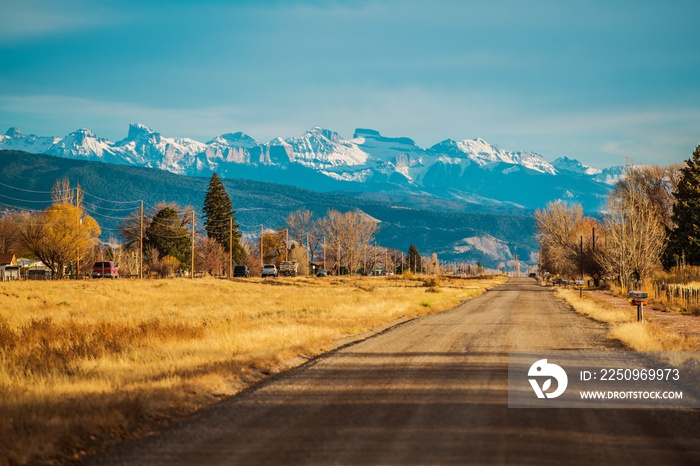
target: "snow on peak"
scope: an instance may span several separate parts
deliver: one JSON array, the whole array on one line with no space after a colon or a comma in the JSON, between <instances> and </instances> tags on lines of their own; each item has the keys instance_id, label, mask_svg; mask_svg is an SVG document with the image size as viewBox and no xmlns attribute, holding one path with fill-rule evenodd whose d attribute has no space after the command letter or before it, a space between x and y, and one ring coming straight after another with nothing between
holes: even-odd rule
<instances>
[{"instance_id":1,"label":"snow on peak","mask_svg":"<svg viewBox=\"0 0 700 466\"><path fill-rule=\"evenodd\" d=\"M135 140L139 138L145 137L150 137L150 135L158 134L146 126L142 124L138 123L131 123L129 127L128 135L126 139L131 140Z\"/></svg>"},{"instance_id":2,"label":"snow on peak","mask_svg":"<svg viewBox=\"0 0 700 466\"><path fill-rule=\"evenodd\" d=\"M115 152L112 143L102 138L98 138L94 132L88 129L83 128L75 131L69 134L46 151L46 153L63 157L71 158L96 156L101 159L106 155L113 156Z\"/></svg>"},{"instance_id":3,"label":"snow on peak","mask_svg":"<svg viewBox=\"0 0 700 466\"><path fill-rule=\"evenodd\" d=\"M249 149L259 145L260 143L250 136L242 132L237 132L235 133L228 133L218 136L206 144L210 145L214 145L226 147L231 147Z\"/></svg>"},{"instance_id":4,"label":"snow on peak","mask_svg":"<svg viewBox=\"0 0 700 466\"><path fill-rule=\"evenodd\" d=\"M315 127L307 131L300 137L287 138L284 143L290 147L290 161L314 168L326 168L336 166L346 166L363 165L370 155L361 150L354 142L343 140L337 132L325 129L319 126ZM271 144L280 144L272 140Z\"/></svg>"},{"instance_id":5,"label":"snow on peak","mask_svg":"<svg viewBox=\"0 0 700 466\"><path fill-rule=\"evenodd\" d=\"M571 159L565 156L556 159L552 164L557 170L562 171L567 171L576 173L580 174L591 175L596 175L601 174L602 170L593 168L583 164L575 159Z\"/></svg>"},{"instance_id":6,"label":"snow on peak","mask_svg":"<svg viewBox=\"0 0 700 466\"><path fill-rule=\"evenodd\" d=\"M313 136L314 137L321 137L329 140L334 142L338 142L342 140L341 136L335 131L329 130L317 125L312 128L305 133Z\"/></svg>"},{"instance_id":7,"label":"snow on peak","mask_svg":"<svg viewBox=\"0 0 700 466\"><path fill-rule=\"evenodd\" d=\"M431 147L429 151L433 153L459 158L465 158L473 162L482 167L497 163L504 163L512 165L520 165L526 168L543 173L556 174L555 168L550 164L540 155L534 152L524 151L512 152L503 150L499 146L489 143L481 138L458 141L448 139Z\"/></svg>"},{"instance_id":8,"label":"snow on peak","mask_svg":"<svg viewBox=\"0 0 700 466\"><path fill-rule=\"evenodd\" d=\"M447 139L427 149L417 146L412 139L405 137L386 137L376 130L357 127L352 139L345 139L337 132L316 125L299 136L285 139L277 137L264 145L243 132L221 134L205 144L188 138L175 138L165 137L140 123L131 123L127 137L115 143L99 137L89 129L80 129L62 138L23 135L17 128L10 128L4 135L0 135L0 148L75 158L87 158L164 169L175 173L197 175L215 169L225 176L235 172L234 164L260 164L284 167L293 164L298 164L338 180L364 182L372 179L423 186L424 182L430 183L449 172L458 176L465 166L471 165L507 175L519 171L531 171L557 176L558 170L588 177L599 183L613 184L622 176L619 169L596 170L564 156L551 164L538 154L525 151L509 152L480 138L460 140ZM440 183L454 183L449 176Z\"/></svg>"},{"instance_id":9,"label":"snow on peak","mask_svg":"<svg viewBox=\"0 0 700 466\"><path fill-rule=\"evenodd\" d=\"M44 153L60 140L60 138L52 137L40 137L33 134L28 135L22 134L18 128L10 127L4 135L0 136L0 149L23 151L33 153Z\"/></svg>"},{"instance_id":10,"label":"snow on peak","mask_svg":"<svg viewBox=\"0 0 700 466\"><path fill-rule=\"evenodd\" d=\"M406 148L417 148L415 142L411 139L407 137L386 137L381 135L380 132L372 129L356 128L353 139L369 145L376 146L377 144L388 145L392 145L395 147L402 146L406 146Z\"/></svg>"},{"instance_id":11,"label":"snow on peak","mask_svg":"<svg viewBox=\"0 0 700 466\"><path fill-rule=\"evenodd\" d=\"M11 127L6 131L5 135L11 138L16 138L25 137L18 128L15 127Z\"/></svg>"}]
</instances>

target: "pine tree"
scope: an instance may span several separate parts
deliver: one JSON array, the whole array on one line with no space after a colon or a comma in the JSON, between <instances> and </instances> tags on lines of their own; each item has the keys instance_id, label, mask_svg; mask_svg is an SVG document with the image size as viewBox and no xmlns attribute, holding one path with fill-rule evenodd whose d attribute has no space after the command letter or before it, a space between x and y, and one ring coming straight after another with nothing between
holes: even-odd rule
<instances>
[{"instance_id":1,"label":"pine tree","mask_svg":"<svg viewBox=\"0 0 700 466\"><path fill-rule=\"evenodd\" d=\"M222 245L227 253L229 252L229 240L231 228L230 221L233 220L232 230L233 232L233 262L236 264L241 264L245 261L246 253L241 243L241 235L239 231L239 224L236 223L235 214L230 198L221 180L215 172L210 181L208 190L205 196L203 208L204 215L206 219L204 223L208 238L212 238Z\"/></svg>"},{"instance_id":2,"label":"pine tree","mask_svg":"<svg viewBox=\"0 0 700 466\"><path fill-rule=\"evenodd\" d=\"M408 266L410 271L420 273L422 269L421 268L421 257L416 246L411 244L408 251Z\"/></svg>"},{"instance_id":3,"label":"pine tree","mask_svg":"<svg viewBox=\"0 0 700 466\"><path fill-rule=\"evenodd\" d=\"M675 229L670 232L666 250L663 259L664 266L669 268L682 262L692 265L700 265L700 145L695 150L691 158L686 161L687 166L681 169L681 178L674 196L676 200L673 210L672 220L676 225Z\"/></svg>"},{"instance_id":4,"label":"pine tree","mask_svg":"<svg viewBox=\"0 0 700 466\"><path fill-rule=\"evenodd\" d=\"M175 257L185 268L189 268L191 249L191 235L184 223L179 211L175 208L168 206L159 210L154 216L144 233L144 246L156 248L161 258L168 256Z\"/></svg>"}]
</instances>

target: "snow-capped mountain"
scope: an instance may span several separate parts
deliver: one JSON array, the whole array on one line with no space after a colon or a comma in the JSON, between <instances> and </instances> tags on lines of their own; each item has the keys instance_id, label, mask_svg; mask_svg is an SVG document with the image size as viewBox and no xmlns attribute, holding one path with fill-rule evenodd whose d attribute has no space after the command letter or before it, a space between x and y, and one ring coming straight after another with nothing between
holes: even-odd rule
<instances>
[{"instance_id":1,"label":"snow-capped mountain","mask_svg":"<svg viewBox=\"0 0 700 466\"><path fill-rule=\"evenodd\" d=\"M12 127L7 130L4 136L0 136L0 148L8 150L18 150L33 153L44 153L55 144L61 141L61 139L57 137L41 137L34 135L28 135L22 134L18 128Z\"/></svg>"},{"instance_id":2,"label":"snow-capped mountain","mask_svg":"<svg viewBox=\"0 0 700 466\"><path fill-rule=\"evenodd\" d=\"M276 138L264 144L241 132L223 134L205 143L186 138L167 138L141 124L131 124L126 138L115 143L99 137L89 130L80 129L62 138L22 134L17 128L10 128L0 139L0 149L7 149L155 168L192 176L208 176L215 171L222 177L246 177L265 180L282 170L287 176L286 182L297 186L333 190L411 191L415 194L443 197L458 201L462 199L483 199L488 203L508 202L535 208L548 199L585 197L593 210L622 173L620 168L597 170L565 157L550 163L537 153L525 151L510 152L481 139L454 140L447 139L427 149L419 148L412 139L387 137L372 129L357 129L352 139L345 139L336 132L316 126L300 136L286 139ZM533 187L537 190L550 190L532 202L521 202L522 193L532 192Z\"/></svg>"},{"instance_id":3,"label":"snow-capped mountain","mask_svg":"<svg viewBox=\"0 0 700 466\"><path fill-rule=\"evenodd\" d=\"M567 171L576 173L580 174L591 175L591 176L600 174L603 171L600 169L593 168L583 164L577 160L566 157L557 158L552 164L555 169L559 171Z\"/></svg>"},{"instance_id":4,"label":"snow-capped mountain","mask_svg":"<svg viewBox=\"0 0 700 466\"><path fill-rule=\"evenodd\" d=\"M429 151L439 156L440 160L446 163L459 164L467 164L474 163L480 167L486 167L496 164L503 163L515 166L520 166L534 171L556 175L557 170L540 155L533 152L512 152L506 151L479 138L470 140L456 141L449 139L432 146Z\"/></svg>"}]
</instances>

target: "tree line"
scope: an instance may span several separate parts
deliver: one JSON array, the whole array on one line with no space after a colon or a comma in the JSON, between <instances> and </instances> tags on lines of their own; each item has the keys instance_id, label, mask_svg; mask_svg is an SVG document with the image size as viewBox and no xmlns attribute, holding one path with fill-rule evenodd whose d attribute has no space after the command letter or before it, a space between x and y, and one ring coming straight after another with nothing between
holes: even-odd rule
<instances>
[{"instance_id":1,"label":"tree line","mask_svg":"<svg viewBox=\"0 0 700 466\"><path fill-rule=\"evenodd\" d=\"M378 246L375 241L380 222L359 211L342 212L330 209L323 217L316 217L310 210L298 210L289 214L281 228L262 230L257 241L242 236L230 198L218 174L213 174L203 201L202 216L199 220L194 207L164 202L131 212L121 223L118 230L119 237L104 243L99 240L102 231L97 221L86 211L80 185L72 187L68 179L57 180L51 190L51 206L39 211L7 211L0 215L0 252L14 252L36 258L49 268L55 277L62 277L67 269L69 275L89 275L93 262L108 260L118 263L122 275L154 274L165 277L177 272L189 274L195 271L218 275L230 275L233 265L246 264L254 274L259 273L262 263L278 263L282 260L296 260L300 265L299 273L308 274L308 260L317 261L337 273L367 273L379 266L385 270L408 269L421 270L420 255L413 244L406 257L398 251ZM203 225L203 232L195 230L195 222Z\"/></svg>"},{"instance_id":2,"label":"tree line","mask_svg":"<svg viewBox=\"0 0 700 466\"><path fill-rule=\"evenodd\" d=\"M558 201L549 203L545 209L537 209L535 217L540 248L540 266L543 271L564 276L575 277L587 275L597 280L603 278L614 281L626 290L639 286L653 275L655 271L686 265L700 265L700 145L685 163L667 167L628 165L619 181L608 197L601 218L584 216L581 205Z\"/></svg>"}]
</instances>

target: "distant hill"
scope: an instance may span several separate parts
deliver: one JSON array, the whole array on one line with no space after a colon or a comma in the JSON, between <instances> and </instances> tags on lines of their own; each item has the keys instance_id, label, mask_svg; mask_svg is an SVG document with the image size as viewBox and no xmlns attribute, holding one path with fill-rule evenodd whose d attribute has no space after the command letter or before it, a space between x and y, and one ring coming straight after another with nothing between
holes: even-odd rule
<instances>
[{"instance_id":1,"label":"distant hill","mask_svg":"<svg viewBox=\"0 0 700 466\"><path fill-rule=\"evenodd\" d=\"M460 211L460 204L454 202L453 209L443 199L434 205L429 199L419 202L416 197L405 205L396 204L396 198L384 203L381 196L377 199L311 191L291 186L243 179L225 179L224 183L231 198L244 233L257 234L261 223L267 228L281 227L289 213L297 209L308 209L321 217L330 209L345 211L358 209L381 222L377 240L379 244L406 251L411 243L416 244L423 255L436 252L442 260L456 260L474 263L480 259L487 267L509 262L516 253L525 262L537 248L534 236L534 221L530 215L510 215L485 212L473 213ZM0 150L0 208L44 209L50 202L49 191L56 179L68 177L72 183L79 182L85 191L85 204L89 213L95 217L103 228L103 240L116 235L119 223L130 211L138 209L138 199L150 206L162 201L174 201L181 205L193 205L200 214L209 179L178 175L162 170L56 157L16 151Z\"/></svg>"}]
</instances>

